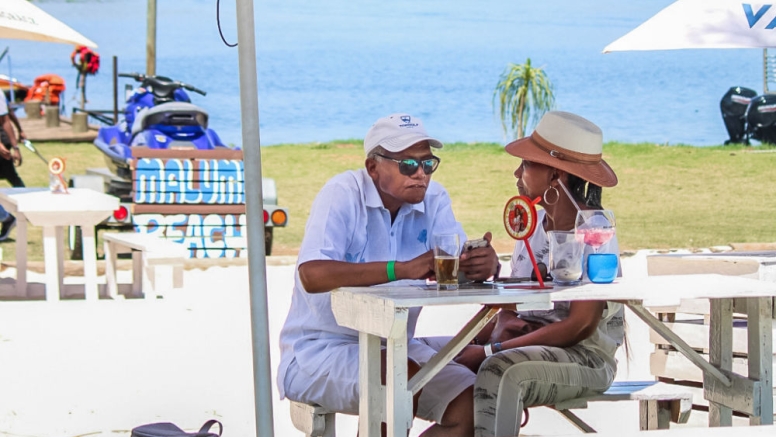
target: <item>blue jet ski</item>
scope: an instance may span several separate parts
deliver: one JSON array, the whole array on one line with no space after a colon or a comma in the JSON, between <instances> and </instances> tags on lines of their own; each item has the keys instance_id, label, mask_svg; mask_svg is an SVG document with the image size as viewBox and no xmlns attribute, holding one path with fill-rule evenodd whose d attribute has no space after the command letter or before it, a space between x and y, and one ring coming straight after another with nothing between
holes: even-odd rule
<instances>
[{"instance_id":1,"label":"blue jet ski","mask_svg":"<svg viewBox=\"0 0 776 437\"><path fill-rule=\"evenodd\" d=\"M198 93L204 96L205 92L187 84L162 76L148 76L137 73L122 73L118 76L132 78L141 84L128 96L123 120L117 125L101 128L93 144L104 153L106 161L112 173L125 180L131 181L130 163L132 158L131 147L143 146L155 149L186 148L202 150L210 150L221 147L226 147L215 132L208 128L208 114L204 109L192 104L186 90Z\"/></svg>"}]
</instances>

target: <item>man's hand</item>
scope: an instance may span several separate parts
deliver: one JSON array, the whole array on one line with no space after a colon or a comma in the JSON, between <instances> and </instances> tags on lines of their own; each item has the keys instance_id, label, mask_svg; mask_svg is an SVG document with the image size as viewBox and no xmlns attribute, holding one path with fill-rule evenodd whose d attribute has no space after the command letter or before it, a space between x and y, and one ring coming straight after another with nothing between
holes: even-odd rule
<instances>
[{"instance_id":1,"label":"man's hand","mask_svg":"<svg viewBox=\"0 0 776 437\"><path fill-rule=\"evenodd\" d=\"M27 139L26 135L23 131L19 131L18 136L18 140L19 142L23 141Z\"/></svg>"},{"instance_id":2,"label":"man's hand","mask_svg":"<svg viewBox=\"0 0 776 437\"><path fill-rule=\"evenodd\" d=\"M477 373L481 364L486 358L483 346L477 345L467 345L454 360L454 361L467 367L474 372Z\"/></svg>"},{"instance_id":3,"label":"man's hand","mask_svg":"<svg viewBox=\"0 0 776 437\"><path fill-rule=\"evenodd\" d=\"M460 257L459 270L465 274L468 279L478 281L486 280L495 274L499 263L497 254L491 245L492 235L489 231L482 237L488 241L488 246L463 252Z\"/></svg>"},{"instance_id":4,"label":"man's hand","mask_svg":"<svg viewBox=\"0 0 776 437\"><path fill-rule=\"evenodd\" d=\"M14 165L18 167L22 165L23 159L22 161L22 156L20 151L19 148L13 148L11 151L11 155Z\"/></svg>"},{"instance_id":5,"label":"man's hand","mask_svg":"<svg viewBox=\"0 0 776 437\"><path fill-rule=\"evenodd\" d=\"M429 251L409 261L403 262L397 262L395 265L396 277L399 279L425 279L434 278L434 260L433 251Z\"/></svg>"}]
</instances>

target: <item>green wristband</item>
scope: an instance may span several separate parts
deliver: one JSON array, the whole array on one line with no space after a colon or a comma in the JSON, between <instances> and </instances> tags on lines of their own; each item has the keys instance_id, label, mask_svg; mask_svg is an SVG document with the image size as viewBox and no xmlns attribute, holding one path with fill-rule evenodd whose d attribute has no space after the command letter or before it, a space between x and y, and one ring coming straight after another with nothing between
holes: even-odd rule
<instances>
[{"instance_id":1,"label":"green wristband","mask_svg":"<svg viewBox=\"0 0 776 437\"><path fill-rule=\"evenodd\" d=\"M386 267L388 281L391 282L396 280L395 271L395 261L388 261Z\"/></svg>"}]
</instances>

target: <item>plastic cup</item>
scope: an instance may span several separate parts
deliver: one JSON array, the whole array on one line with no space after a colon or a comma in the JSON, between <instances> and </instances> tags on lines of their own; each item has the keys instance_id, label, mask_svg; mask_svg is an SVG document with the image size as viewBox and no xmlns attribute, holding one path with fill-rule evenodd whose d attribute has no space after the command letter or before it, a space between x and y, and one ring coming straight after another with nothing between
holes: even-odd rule
<instances>
[{"instance_id":1,"label":"plastic cup","mask_svg":"<svg viewBox=\"0 0 776 437\"><path fill-rule=\"evenodd\" d=\"M438 290L458 290L458 277L459 259L461 248L458 234L439 234L433 236L432 242L433 246L435 273Z\"/></svg>"},{"instance_id":2,"label":"plastic cup","mask_svg":"<svg viewBox=\"0 0 776 437\"><path fill-rule=\"evenodd\" d=\"M549 272L552 277L555 284L564 286L580 284L583 271L582 267L583 263L584 243L578 240L573 231L548 231L550 253L549 251Z\"/></svg>"},{"instance_id":3,"label":"plastic cup","mask_svg":"<svg viewBox=\"0 0 776 437\"><path fill-rule=\"evenodd\" d=\"M587 275L591 282L598 283L612 283L617 276L618 272L618 257L616 254L604 253L599 254L596 253L588 255L587 261Z\"/></svg>"}]
</instances>

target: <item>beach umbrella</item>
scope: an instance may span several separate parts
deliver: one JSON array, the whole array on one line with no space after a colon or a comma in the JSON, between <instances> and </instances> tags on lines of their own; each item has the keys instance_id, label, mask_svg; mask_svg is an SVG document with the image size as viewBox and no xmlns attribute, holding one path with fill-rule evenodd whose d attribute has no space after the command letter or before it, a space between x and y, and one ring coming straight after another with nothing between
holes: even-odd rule
<instances>
[{"instance_id":1,"label":"beach umbrella","mask_svg":"<svg viewBox=\"0 0 776 437\"><path fill-rule=\"evenodd\" d=\"M272 400L266 267L263 226L262 172L260 145L257 66L255 37L253 0L236 0L239 81L246 202L246 218L248 233L248 257L254 388L256 436L267 437L274 437Z\"/></svg>"},{"instance_id":2,"label":"beach umbrella","mask_svg":"<svg viewBox=\"0 0 776 437\"><path fill-rule=\"evenodd\" d=\"M776 4L759 4L730 0L680 0L673 3L633 30L605 47L602 52L650 50L661 50L707 48L776 48Z\"/></svg>"},{"instance_id":3,"label":"beach umbrella","mask_svg":"<svg viewBox=\"0 0 776 437\"><path fill-rule=\"evenodd\" d=\"M96 48L96 44L68 26L26 0L1 0L0 5L0 38L15 39L72 44Z\"/></svg>"}]
</instances>

